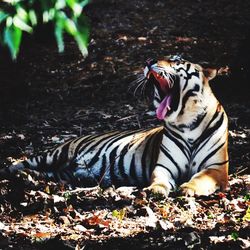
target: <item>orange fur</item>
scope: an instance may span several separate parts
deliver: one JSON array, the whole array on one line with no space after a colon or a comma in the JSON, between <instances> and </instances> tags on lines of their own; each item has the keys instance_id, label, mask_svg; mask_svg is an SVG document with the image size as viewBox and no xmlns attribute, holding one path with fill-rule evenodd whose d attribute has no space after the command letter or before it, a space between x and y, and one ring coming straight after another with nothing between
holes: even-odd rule
<instances>
[{"instance_id":1,"label":"orange fur","mask_svg":"<svg viewBox=\"0 0 250 250\"><path fill-rule=\"evenodd\" d=\"M214 192L219 189L223 192L225 190L228 184L228 161L224 165L216 167L205 169L198 173L194 175L190 181L185 183L181 185L181 190L183 194L193 196L194 194L199 195L208 195ZM228 142L227 142L223 149L222 151L221 149L221 160L227 161L228 158L227 146Z\"/></svg>"}]
</instances>

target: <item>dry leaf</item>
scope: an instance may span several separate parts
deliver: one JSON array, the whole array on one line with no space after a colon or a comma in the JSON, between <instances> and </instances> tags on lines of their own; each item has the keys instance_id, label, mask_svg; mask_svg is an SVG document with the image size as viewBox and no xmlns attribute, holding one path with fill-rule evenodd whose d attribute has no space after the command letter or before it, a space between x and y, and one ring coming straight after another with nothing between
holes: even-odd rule
<instances>
[{"instance_id":1,"label":"dry leaf","mask_svg":"<svg viewBox=\"0 0 250 250\"><path fill-rule=\"evenodd\" d=\"M147 206L145 208L147 212L148 216L146 219L146 226L155 228L156 226L156 224L158 220L155 214L151 208Z\"/></svg>"}]
</instances>

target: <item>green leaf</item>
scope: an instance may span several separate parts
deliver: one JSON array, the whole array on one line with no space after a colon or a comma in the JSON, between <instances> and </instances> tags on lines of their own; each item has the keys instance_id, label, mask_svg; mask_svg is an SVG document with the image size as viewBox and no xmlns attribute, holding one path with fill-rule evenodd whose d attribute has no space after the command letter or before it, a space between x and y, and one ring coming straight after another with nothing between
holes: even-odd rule
<instances>
[{"instance_id":1,"label":"green leaf","mask_svg":"<svg viewBox=\"0 0 250 250\"><path fill-rule=\"evenodd\" d=\"M42 17L43 15L43 23L47 23L49 20L49 12L50 11L46 10L44 11Z\"/></svg>"},{"instance_id":2,"label":"green leaf","mask_svg":"<svg viewBox=\"0 0 250 250\"><path fill-rule=\"evenodd\" d=\"M13 18L10 16L8 16L6 22L6 26L8 27L12 26L13 22Z\"/></svg>"},{"instance_id":3,"label":"green leaf","mask_svg":"<svg viewBox=\"0 0 250 250\"><path fill-rule=\"evenodd\" d=\"M33 9L31 10L30 10L28 14L29 16L30 21L32 25L33 26L37 25L37 18L36 13Z\"/></svg>"},{"instance_id":4,"label":"green leaf","mask_svg":"<svg viewBox=\"0 0 250 250\"><path fill-rule=\"evenodd\" d=\"M80 22L77 27L78 32L77 33L74 37L81 52L84 57L86 57L88 54L87 45L88 47L89 31L89 27L85 16L81 16Z\"/></svg>"},{"instance_id":5,"label":"green leaf","mask_svg":"<svg viewBox=\"0 0 250 250\"><path fill-rule=\"evenodd\" d=\"M74 21L68 18L65 20L65 28L68 33L73 36L76 36L78 32L76 25Z\"/></svg>"},{"instance_id":6,"label":"green leaf","mask_svg":"<svg viewBox=\"0 0 250 250\"><path fill-rule=\"evenodd\" d=\"M0 10L0 23L5 20L8 16L8 14L3 11Z\"/></svg>"},{"instance_id":7,"label":"green leaf","mask_svg":"<svg viewBox=\"0 0 250 250\"><path fill-rule=\"evenodd\" d=\"M8 27L5 27L4 34L4 41L7 45L9 48L11 53L12 59L16 59L17 54L18 54L21 41L22 33L22 31L18 28L13 25L12 25Z\"/></svg>"},{"instance_id":8,"label":"green leaf","mask_svg":"<svg viewBox=\"0 0 250 250\"><path fill-rule=\"evenodd\" d=\"M209 212L207 216L208 219L213 219L214 217L214 215L213 214Z\"/></svg>"},{"instance_id":9,"label":"green leaf","mask_svg":"<svg viewBox=\"0 0 250 250\"><path fill-rule=\"evenodd\" d=\"M76 2L76 0L66 0L67 5L71 8L73 8L73 6Z\"/></svg>"},{"instance_id":10,"label":"green leaf","mask_svg":"<svg viewBox=\"0 0 250 250\"><path fill-rule=\"evenodd\" d=\"M49 11L49 20L53 20L55 16L55 9L53 8L52 7Z\"/></svg>"},{"instance_id":11,"label":"green leaf","mask_svg":"<svg viewBox=\"0 0 250 250\"><path fill-rule=\"evenodd\" d=\"M65 0L57 0L55 6L55 7L57 10L65 8L66 5Z\"/></svg>"},{"instance_id":12,"label":"green leaf","mask_svg":"<svg viewBox=\"0 0 250 250\"><path fill-rule=\"evenodd\" d=\"M64 47L63 34L63 21L62 19L58 19L57 23L56 21L55 31L55 35L57 43L58 49L58 50L60 53L64 51Z\"/></svg>"},{"instance_id":13,"label":"green leaf","mask_svg":"<svg viewBox=\"0 0 250 250\"><path fill-rule=\"evenodd\" d=\"M232 231L231 236L233 240L237 240L239 236L238 232L233 232Z\"/></svg>"},{"instance_id":14,"label":"green leaf","mask_svg":"<svg viewBox=\"0 0 250 250\"><path fill-rule=\"evenodd\" d=\"M81 15L82 11L82 9L83 9L81 5L77 3L75 3L73 7L74 16L76 16L77 17Z\"/></svg>"},{"instance_id":15,"label":"green leaf","mask_svg":"<svg viewBox=\"0 0 250 250\"><path fill-rule=\"evenodd\" d=\"M250 207L249 205L246 211L246 213L243 218L243 221L247 221L250 222Z\"/></svg>"},{"instance_id":16,"label":"green leaf","mask_svg":"<svg viewBox=\"0 0 250 250\"><path fill-rule=\"evenodd\" d=\"M24 21L27 21L28 17L28 14L25 9L19 6L18 8L17 6L17 13L18 17Z\"/></svg>"},{"instance_id":17,"label":"green leaf","mask_svg":"<svg viewBox=\"0 0 250 250\"><path fill-rule=\"evenodd\" d=\"M249 201L250 199L250 193L249 193L245 195L244 198L245 201Z\"/></svg>"},{"instance_id":18,"label":"green leaf","mask_svg":"<svg viewBox=\"0 0 250 250\"><path fill-rule=\"evenodd\" d=\"M112 212L112 216L115 217L120 220L123 220L126 214L126 208L124 208L120 210L113 210Z\"/></svg>"},{"instance_id":19,"label":"green leaf","mask_svg":"<svg viewBox=\"0 0 250 250\"><path fill-rule=\"evenodd\" d=\"M63 34L63 30L59 28L58 27L55 31L55 33L58 49L59 53L62 53L64 51L64 47Z\"/></svg>"},{"instance_id":20,"label":"green leaf","mask_svg":"<svg viewBox=\"0 0 250 250\"><path fill-rule=\"evenodd\" d=\"M20 29L29 33L32 33L33 30L31 26L30 26L21 19L16 15L15 15L13 19L13 21L14 25Z\"/></svg>"},{"instance_id":21,"label":"green leaf","mask_svg":"<svg viewBox=\"0 0 250 250\"><path fill-rule=\"evenodd\" d=\"M83 6L82 8L81 4L77 3L79 2L75 0L66 0L67 4L73 11L74 16L76 17L80 16L80 15L82 12Z\"/></svg>"},{"instance_id":22,"label":"green leaf","mask_svg":"<svg viewBox=\"0 0 250 250\"><path fill-rule=\"evenodd\" d=\"M43 15L43 22L46 23L54 19L55 18L56 10L53 8L49 8L51 9L48 9L44 11L42 17Z\"/></svg>"},{"instance_id":23,"label":"green leaf","mask_svg":"<svg viewBox=\"0 0 250 250\"><path fill-rule=\"evenodd\" d=\"M83 9L90 1L88 0L83 0L85 1L81 1L80 5L81 5Z\"/></svg>"},{"instance_id":24,"label":"green leaf","mask_svg":"<svg viewBox=\"0 0 250 250\"><path fill-rule=\"evenodd\" d=\"M88 54L87 46L88 42L87 43L88 39L88 34L84 33L82 34L78 32L77 33L74 37L75 41L76 40L78 47L80 50L83 56L86 57Z\"/></svg>"},{"instance_id":25,"label":"green leaf","mask_svg":"<svg viewBox=\"0 0 250 250\"><path fill-rule=\"evenodd\" d=\"M44 23L51 22L54 24L54 32L59 52L64 51L64 31L74 38L83 56L88 54L87 48L89 35L89 27L85 17L82 12L83 8L91 1L87 0L51 0L53 1L46 0L42 1L30 0L25 1L23 0L14 0L12 1L8 1L11 8L6 10L0 9L0 24L7 22L3 26L3 42L7 45L10 50L12 58L16 58L20 45L23 31L31 33L40 20ZM41 8L37 9L38 5Z\"/></svg>"},{"instance_id":26,"label":"green leaf","mask_svg":"<svg viewBox=\"0 0 250 250\"><path fill-rule=\"evenodd\" d=\"M117 210L113 210L112 212L112 216L118 218L119 214L119 211Z\"/></svg>"}]
</instances>

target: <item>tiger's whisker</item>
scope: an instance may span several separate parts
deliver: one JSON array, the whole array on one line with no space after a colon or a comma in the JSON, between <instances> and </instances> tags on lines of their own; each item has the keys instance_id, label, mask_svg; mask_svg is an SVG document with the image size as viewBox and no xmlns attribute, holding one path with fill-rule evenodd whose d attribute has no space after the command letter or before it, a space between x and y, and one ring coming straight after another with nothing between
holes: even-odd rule
<instances>
[{"instance_id":1,"label":"tiger's whisker","mask_svg":"<svg viewBox=\"0 0 250 250\"><path fill-rule=\"evenodd\" d=\"M138 77L133 81L128 85L134 86L134 85L139 83L145 78L144 75L141 75Z\"/></svg>"},{"instance_id":2,"label":"tiger's whisker","mask_svg":"<svg viewBox=\"0 0 250 250\"><path fill-rule=\"evenodd\" d=\"M144 82L141 89L141 94L144 99L145 97L145 93L146 85L147 81L144 81Z\"/></svg>"},{"instance_id":3,"label":"tiger's whisker","mask_svg":"<svg viewBox=\"0 0 250 250\"><path fill-rule=\"evenodd\" d=\"M134 96L135 96L138 89L142 86L143 82L142 82L139 84L138 85L135 89L134 92Z\"/></svg>"},{"instance_id":4,"label":"tiger's whisker","mask_svg":"<svg viewBox=\"0 0 250 250\"><path fill-rule=\"evenodd\" d=\"M141 79L138 79L132 82L131 83L128 89L128 91L129 91L136 86L136 88L141 85L141 84L144 80L144 78L139 78Z\"/></svg>"}]
</instances>

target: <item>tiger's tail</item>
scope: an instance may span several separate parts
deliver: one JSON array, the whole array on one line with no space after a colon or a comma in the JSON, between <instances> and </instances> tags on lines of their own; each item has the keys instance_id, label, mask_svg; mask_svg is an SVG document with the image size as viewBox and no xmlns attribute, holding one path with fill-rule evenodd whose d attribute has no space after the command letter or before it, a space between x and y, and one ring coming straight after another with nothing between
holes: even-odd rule
<instances>
[{"instance_id":1,"label":"tiger's tail","mask_svg":"<svg viewBox=\"0 0 250 250\"><path fill-rule=\"evenodd\" d=\"M64 181L68 181L74 179L73 172L74 164L71 159L72 159L67 152L69 148L71 141L60 146L53 150L47 152L40 155L31 157L28 159L11 165L11 166L0 169L0 179L10 179L14 176L23 171L26 171L34 174L34 176L43 178L44 179L59 181L63 182Z\"/></svg>"}]
</instances>

